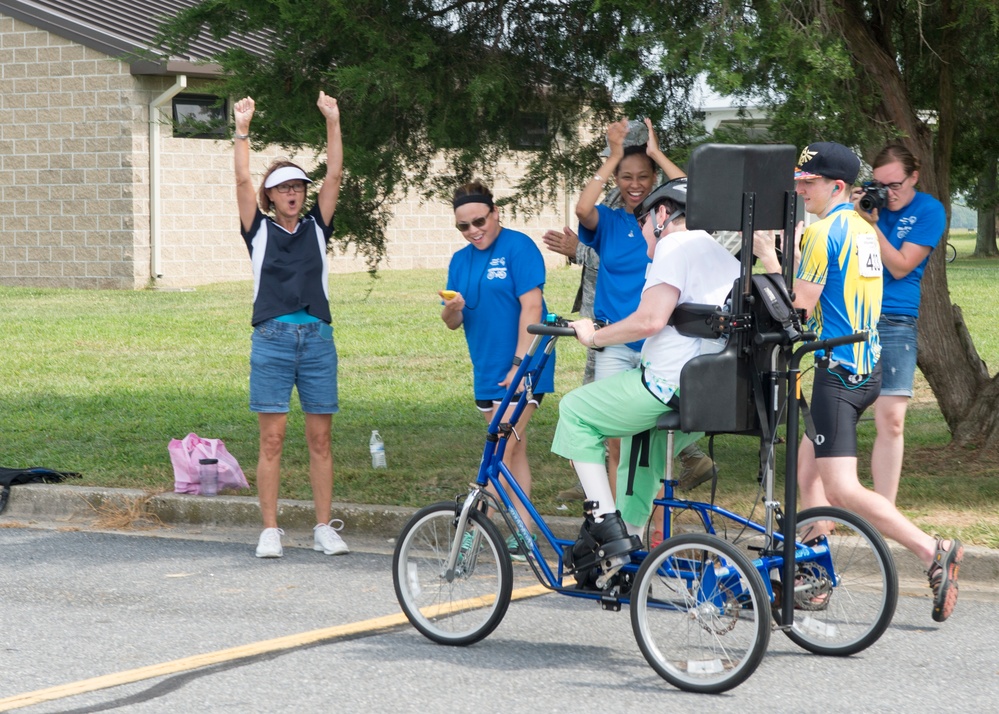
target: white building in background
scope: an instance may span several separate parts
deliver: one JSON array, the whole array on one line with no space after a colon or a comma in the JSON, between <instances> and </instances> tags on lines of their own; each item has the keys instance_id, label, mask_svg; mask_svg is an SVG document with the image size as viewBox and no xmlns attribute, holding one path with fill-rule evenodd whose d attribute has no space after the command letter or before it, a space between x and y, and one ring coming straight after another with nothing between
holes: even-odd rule
<instances>
[{"instance_id":1,"label":"white building in background","mask_svg":"<svg viewBox=\"0 0 999 714\"><path fill-rule=\"evenodd\" d=\"M719 94L702 81L694 103L705 113L704 125L706 134L712 135L720 128L740 128L752 135L759 135L766 131L768 124L765 111L757 103ZM747 123L752 126L747 130Z\"/></svg>"}]
</instances>

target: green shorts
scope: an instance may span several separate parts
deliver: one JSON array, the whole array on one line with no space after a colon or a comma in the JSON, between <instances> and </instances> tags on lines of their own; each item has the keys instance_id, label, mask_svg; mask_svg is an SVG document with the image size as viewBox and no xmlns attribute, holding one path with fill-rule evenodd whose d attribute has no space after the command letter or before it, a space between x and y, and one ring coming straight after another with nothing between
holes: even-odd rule
<instances>
[{"instance_id":1,"label":"green shorts","mask_svg":"<svg viewBox=\"0 0 999 714\"><path fill-rule=\"evenodd\" d=\"M626 522L636 525L645 525L652 513L652 501L658 492L665 473L666 432L655 429L658 417L670 409L648 391L638 368L587 384L566 394L559 403L559 418L551 449L553 453L581 463L605 463L604 441L608 438L621 438L621 457L617 477L616 504ZM631 451L631 436L650 430L651 434L648 466L637 466L631 497L626 494ZM674 453L700 438L701 433L685 434L676 432Z\"/></svg>"}]
</instances>

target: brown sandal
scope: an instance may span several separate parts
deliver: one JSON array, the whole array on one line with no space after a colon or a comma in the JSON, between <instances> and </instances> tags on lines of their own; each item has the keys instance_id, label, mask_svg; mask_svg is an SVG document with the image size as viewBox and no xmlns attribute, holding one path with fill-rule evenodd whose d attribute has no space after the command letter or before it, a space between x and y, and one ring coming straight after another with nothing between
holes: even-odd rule
<instances>
[{"instance_id":1,"label":"brown sandal","mask_svg":"<svg viewBox=\"0 0 999 714\"><path fill-rule=\"evenodd\" d=\"M936 543L936 550L933 562L927 572L930 586L933 591L933 603L932 616L935 622L943 622L952 614L958 598L958 586L957 582L959 567L964 555L964 549L962 543L957 539L951 539L949 548L943 548L944 540L937 538Z\"/></svg>"}]
</instances>

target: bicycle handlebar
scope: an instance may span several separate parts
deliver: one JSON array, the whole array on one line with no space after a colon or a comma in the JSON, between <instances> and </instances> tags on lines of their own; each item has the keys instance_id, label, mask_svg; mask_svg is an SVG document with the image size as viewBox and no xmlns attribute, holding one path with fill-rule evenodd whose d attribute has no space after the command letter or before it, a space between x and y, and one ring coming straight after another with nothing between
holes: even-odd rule
<instances>
[{"instance_id":1,"label":"bicycle handlebar","mask_svg":"<svg viewBox=\"0 0 999 714\"><path fill-rule=\"evenodd\" d=\"M542 335L575 337L575 331L572 327L562 324L537 323L528 325L527 330L529 334Z\"/></svg>"},{"instance_id":2,"label":"bicycle handlebar","mask_svg":"<svg viewBox=\"0 0 999 714\"><path fill-rule=\"evenodd\" d=\"M790 344L791 340L786 332L769 332L767 333L758 333L753 336L753 341L755 345L772 344ZM802 340L815 340L817 336L814 332L807 331L799 333Z\"/></svg>"},{"instance_id":3,"label":"bicycle handlebar","mask_svg":"<svg viewBox=\"0 0 999 714\"><path fill-rule=\"evenodd\" d=\"M758 333L753 336L753 343L757 345L772 344L782 344L788 341L785 333L781 332L781 333L774 332L772 333Z\"/></svg>"},{"instance_id":4,"label":"bicycle handlebar","mask_svg":"<svg viewBox=\"0 0 999 714\"><path fill-rule=\"evenodd\" d=\"M830 350L838 346L847 344L863 342L870 338L870 333L867 329L859 332L844 336L811 342L800 347L793 353L791 365L796 368L802 357L807 353L822 350Z\"/></svg>"},{"instance_id":5,"label":"bicycle handlebar","mask_svg":"<svg viewBox=\"0 0 999 714\"><path fill-rule=\"evenodd\" d=\"M796 367L801 358L807 353L822 350L828 350L841 345L866 341L870 336L870 331L865 330L845 336L809 342L796 349L792 357L792 364ZM527 325L527 330L529 334L539 335L575 337L575 330L562 318L553 315L549 315L546 322ZM755 344L782 343L787 341L787 336L785 332L759 333L753 337ZM806 339L815 333L802 333Z\"/></svg>"},{"instance_id":6,"label":"bicycle handlebar","mask_svg":"<svg viewBox=\"0 0 999 714\"><path fill-rule=\"evenodd\" d=\"M829 349L846 344L857 343L865 341L870 338L870 333L867 329L862 331L845 336L823 340L807 345L808 350L799 349L798 351L806 352L809 351L815 351L819 349Z\"/></svg>"}]
</instances>

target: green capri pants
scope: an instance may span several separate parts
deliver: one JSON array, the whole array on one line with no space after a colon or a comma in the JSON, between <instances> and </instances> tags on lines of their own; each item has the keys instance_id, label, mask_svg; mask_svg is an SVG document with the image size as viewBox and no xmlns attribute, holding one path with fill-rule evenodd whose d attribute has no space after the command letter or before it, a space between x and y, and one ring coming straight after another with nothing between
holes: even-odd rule
<instances>
[{"instance_id":1,"label":"green capri pants","mask_svg":"<svg viewBox=\"0 0 999 714\"><path fill-rule=\"evenodd\" d=\"M643 382L641 369L637 368L585 385L566 394L559 403L559 418L551 449L553 453L580 463L605 463L605 439L622 438L620 463L617 474L616 505L625 521L634 525L644 525L651 517L653 500L658 492L665 473L667 434L655 428L659 416L670 410L665 404L650 393ZM625 438L650 430L651 434L648 466L637 466L631 497L626 494L629 467L631 459L631 438ZM701 433L685 434L675 433L674 454L701 437Z\"/></svg>"}]
</instances>

